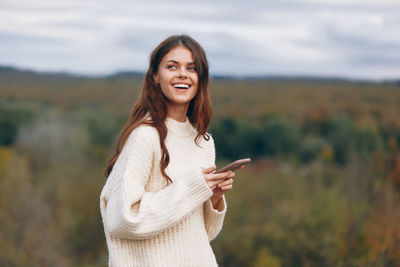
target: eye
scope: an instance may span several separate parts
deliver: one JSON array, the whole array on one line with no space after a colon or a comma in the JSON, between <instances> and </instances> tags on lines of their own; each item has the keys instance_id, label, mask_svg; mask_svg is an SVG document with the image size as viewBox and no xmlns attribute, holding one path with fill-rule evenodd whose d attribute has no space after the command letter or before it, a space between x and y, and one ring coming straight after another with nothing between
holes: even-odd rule
<instances>
[{"instance_id":1,"label":"eye","mask_svg":"<svg viewBox=\"0 0 400 267\"><path fill-rule=\"evenodd\" d=\"M174 70L176 70L176 66L174 65L167 65L167 69Z\"/></svg>"},{"instance_id":2,"label":"eye","mask_svg":"<svg viewBox=\"0 0 400 267\"><path fill-rule=\"evenodd\" d=\"M189 72L190 71L197 72L197 70L195 66L190 66L192 67L188 67Z\"/></svg>"}]
</instances>

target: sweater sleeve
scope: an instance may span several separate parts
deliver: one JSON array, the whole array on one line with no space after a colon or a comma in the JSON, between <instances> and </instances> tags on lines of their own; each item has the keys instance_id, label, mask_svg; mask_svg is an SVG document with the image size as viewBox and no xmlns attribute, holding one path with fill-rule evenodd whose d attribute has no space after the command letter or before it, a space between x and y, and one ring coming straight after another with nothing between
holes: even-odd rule
<instances>
[{"instance_id":1,"label":"sweater sleeve","mask_svg":"<svg viewBox=\"0 0 400 267\"><path fill-rule=\"evenodd\" d=\"M208 237L210 241L216 238L222 228L223 223L227 208L226 200L224 195L223 198L219 203L219 206L215 209L214 209L210 200L204 203L204 219ZM210 134L210 138L209 155L210 165L215 165L215 147L213 139Z\"/></svg>"},{"instance_id":2,"label":"sweater sleeve","mask_svg":"<svg viewBox=\"0 0 400 267\"><path fill-rule=\"evenodd\" d=\"M119 238L138 239L145 239L157 234L169 227L177 223L186 215L209 199L212 194L212 192L206 183L203 177L200 169L192 171L186 174L184 179L174 179L174 182L158 192L146 192L145 187L148 181L152 167L154 143L154 136L147 131L138 129L131 134L118 160L118 164L114 177L108 177L115 179L107 197L102 195L103 209L103 219L105 228L114 236Z\"/></svg>"}]
</instances>

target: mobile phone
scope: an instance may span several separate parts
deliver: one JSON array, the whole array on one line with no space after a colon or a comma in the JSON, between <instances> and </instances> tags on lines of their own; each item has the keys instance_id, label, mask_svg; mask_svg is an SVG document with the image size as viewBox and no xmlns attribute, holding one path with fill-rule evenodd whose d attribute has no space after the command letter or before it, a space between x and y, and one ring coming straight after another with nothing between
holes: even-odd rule
<instances>
[{"instance_id":1,"label":"mobile phone","mask_svg":"<svg viewBox=\"0 0 400 267\"><path fill-rule=\"evenodd\" d=\"M243 158L245 159L240 159L233 162L214 172L215 174L225 172L231 170L233 171L250 162L251 162L251 159L249 158Z\"/></svg>"}]
</instances>

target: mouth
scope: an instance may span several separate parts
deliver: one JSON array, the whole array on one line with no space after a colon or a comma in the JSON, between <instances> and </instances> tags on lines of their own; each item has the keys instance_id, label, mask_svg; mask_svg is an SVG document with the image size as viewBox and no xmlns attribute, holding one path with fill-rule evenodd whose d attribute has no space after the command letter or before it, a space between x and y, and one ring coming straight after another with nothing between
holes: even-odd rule
<instances>
[{"instance_id":1,"label":"mouth","mask_svg":"<svg viewBox=\"0 0 400 267\"><path fill-rule=\"evenodd\" d=\"M182 89L186 90L184 89L189 89L191 85L183 83L174 83L176 84L172 84L174 88L178 89Z\"/></svg>"}]
</instances>

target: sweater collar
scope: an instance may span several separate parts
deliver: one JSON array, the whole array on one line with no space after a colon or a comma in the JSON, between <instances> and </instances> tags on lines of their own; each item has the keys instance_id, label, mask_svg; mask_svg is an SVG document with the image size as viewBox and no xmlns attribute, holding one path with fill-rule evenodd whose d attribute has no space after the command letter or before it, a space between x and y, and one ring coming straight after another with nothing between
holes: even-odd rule
<instances>
[{"instance_id":1,"label":"sweater collar","mask_svg":"<svg viewBox=\"0 0 400 267\"><path fill-rule=\"evenodd\" d=\"M165 121L165 123L168 129L168 131L170 131L180 136L191 136L197 133L196 129L193 127L188 118L189 117L186 117L185 122L180 122L169 117L167 117Z\"/></svg>"}]
</instances>

